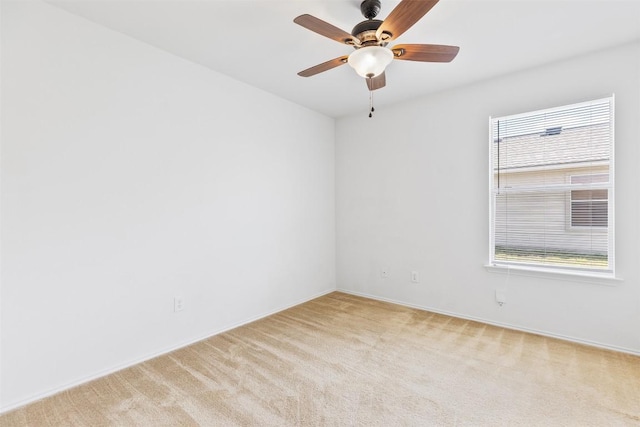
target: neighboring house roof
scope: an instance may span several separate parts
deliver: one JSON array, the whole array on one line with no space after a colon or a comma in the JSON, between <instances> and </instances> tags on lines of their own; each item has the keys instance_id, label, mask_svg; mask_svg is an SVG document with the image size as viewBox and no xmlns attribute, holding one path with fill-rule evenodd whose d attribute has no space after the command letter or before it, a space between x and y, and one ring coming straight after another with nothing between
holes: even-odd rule
<instances>
[{"instance_id":1,"label":"neighboring house roof","mask_svg":"<svg viewBox=\"0 0 640 427\"><path fill-rule=\"evenodd\" d=\"M521 135L493 140L495 145L499 143L499 170L504 171L527 168L546 167L554 165L565 166L574 165L578 166L585 163L609 163L611 133L609 122L594 125L563 129L551 128L532 134ZM493 146L494 164L498 165L498 146Z\"/></svg>"}]
</instances>

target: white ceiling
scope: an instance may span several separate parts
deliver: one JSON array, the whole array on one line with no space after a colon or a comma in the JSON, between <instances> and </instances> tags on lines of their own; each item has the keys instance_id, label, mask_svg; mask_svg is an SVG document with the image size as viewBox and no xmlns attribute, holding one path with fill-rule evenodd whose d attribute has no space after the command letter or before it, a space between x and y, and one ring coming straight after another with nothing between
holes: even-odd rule
<instances>
[{"instance_id":1,"label":"white ceiling","mask_svg":"<svg viewBox=\"0 0 640 427\"><path fill-rule=\"evenodd\" d=\"M353 26L364 19L360 13L358 0L49 0L50 3L105 26L274 94L332 117L368 112L369 97L365 82L347 65L307 78L296 76L298 71L351 52L352 48L316 34L293 23L296 16L307 12L350 33ZM394 60L387 70L387 86L374 94L376 108L445 89L586 53L640 38L640 0L441 0L423 19L392 43L435 43L461 46L460 53L452 63L438 64ZM378 18L384 19L400 1L382 0L382 10Z\"/></svg>"}]
</instances>

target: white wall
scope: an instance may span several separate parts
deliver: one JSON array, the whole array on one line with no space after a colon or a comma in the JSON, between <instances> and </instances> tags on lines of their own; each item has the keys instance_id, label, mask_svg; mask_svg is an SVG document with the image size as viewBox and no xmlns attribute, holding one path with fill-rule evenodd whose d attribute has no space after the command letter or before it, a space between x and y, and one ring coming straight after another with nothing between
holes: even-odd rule
<instances>
[{"instance_id":1,"label":"white wall","mask_svg":"<svg viewBox=\"0 0 640 427\"><path fill-rule=\"evenodd\" d=\"M337 285L339 289L438 311L633 352L640 353L640 199L640 143L640 45L636 43L452 90L392 107L378 108L372 120L363 114L338 120L336 126ZM488 118L573 103L611 95L616 95L616 254L617 274L623 281L604 284L554 278L497 274L484 269L489 257L488 214ZM495 289L506 291L507 303L501 307L494 301ZM420 272L420 284L410 283L411 270ZM384 280L379 273L382 268L389 268L390 276Z\"/></svg>"},{"instance_id":2,"label":"white wall","mask_svg":"<svg viewBox=\"0 0 640 427\"><path fill-rule=\"evenodd\" d=\"M335 121L39 2L2 2L2 113L1 190L2 248L0 409L5 410L27 401L335 289L334 162ZM183 296L186 310L173 313L173 297Z\"/></svg>"}]
</instances>

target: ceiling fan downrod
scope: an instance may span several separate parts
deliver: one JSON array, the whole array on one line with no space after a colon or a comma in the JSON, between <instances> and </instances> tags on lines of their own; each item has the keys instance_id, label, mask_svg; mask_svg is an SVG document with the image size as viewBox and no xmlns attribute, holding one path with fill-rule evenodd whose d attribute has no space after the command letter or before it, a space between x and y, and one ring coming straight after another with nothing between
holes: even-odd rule
<instances>
[{"instance_id":1,"label":"ceiling fan downrod","mask_svg":"<svg viewBox=\"0 0 640 427\"><path fill-rule=\"evenodd\" d=\"M380 0L363 0L360 6L360 9L363 16L367 19L372 19L376 17L379 13L381 9L381 4Z\"/></svg>"}]
</instances>

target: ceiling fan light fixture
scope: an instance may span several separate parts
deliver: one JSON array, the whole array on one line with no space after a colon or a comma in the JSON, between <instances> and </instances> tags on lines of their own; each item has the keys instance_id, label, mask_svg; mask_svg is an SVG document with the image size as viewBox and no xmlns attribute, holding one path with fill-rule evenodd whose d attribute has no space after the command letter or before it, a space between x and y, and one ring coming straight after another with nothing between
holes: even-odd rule
<instances>
[{"instance_id":1,"label":"ceiling fan light fixture","mask_svg":"<svg viewBox=\"0 0 640 427\"><path fill-rule=\"evenodd\" d=\"M348 64L361 76L367 78L371 78L376 77L384 72L387 65L393 60L394 54L390 49L379 46L368 46L357 49L348 56Z\"/></svg>"}]
</instances>

